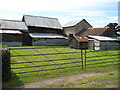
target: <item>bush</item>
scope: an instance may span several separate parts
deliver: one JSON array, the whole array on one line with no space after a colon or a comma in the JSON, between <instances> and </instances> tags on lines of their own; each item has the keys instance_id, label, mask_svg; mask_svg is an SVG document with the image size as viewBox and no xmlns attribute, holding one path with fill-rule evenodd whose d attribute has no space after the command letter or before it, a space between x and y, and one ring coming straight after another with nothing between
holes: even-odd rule
<instances>
[{"instance_id":1,"label":"bush","mask_svg":"<svg viewBox=\"0 0 120 90\"><path fill-rule=\"evenodd\" d=\"M4 47L2 49L2 81L7 81L11 78L11 74L10 61L10 50L8 48Z\"/></svg>"}]
</instances>

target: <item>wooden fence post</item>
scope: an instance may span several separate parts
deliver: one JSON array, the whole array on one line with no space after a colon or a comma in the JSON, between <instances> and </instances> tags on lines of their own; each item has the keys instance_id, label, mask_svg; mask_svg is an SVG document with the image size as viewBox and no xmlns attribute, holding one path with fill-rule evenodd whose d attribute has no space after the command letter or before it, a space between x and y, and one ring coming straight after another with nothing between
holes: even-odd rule
<instances>
[{"instance_id":1,"label":"wooden fence post","mask_svg":"<svg viewBox=\"0 0 120 90\"><path fill-rule=\"evenodd\" d=\"M81 55L82 65L82 69L84 67L83 56L83 52L81 47Z\"/></svg>"}]
</instances>

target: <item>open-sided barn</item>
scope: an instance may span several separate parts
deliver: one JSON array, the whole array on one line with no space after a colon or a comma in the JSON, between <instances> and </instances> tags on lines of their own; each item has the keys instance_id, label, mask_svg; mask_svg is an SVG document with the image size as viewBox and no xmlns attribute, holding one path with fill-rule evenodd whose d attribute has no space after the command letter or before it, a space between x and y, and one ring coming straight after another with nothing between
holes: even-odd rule
<instances>
[{"instance_id":1,"label":"open-sided barn","mask_svg":"<svg viewBox=\"0 0 120 90\"><path fill-rule=\"evenodd\" d=\"M28 42L29 45L34 45L34 46L38 45L36 46L43 45L67 45L68 43L68 41L66 37L64 36L63 32L62 28L63 29L59 22L57 18L53 18L47 17L38 16L24 15L23 17L23 21L25 22L28 28L29 32L29 36L30 36L26 42Z\"/></svg>"},{"instance_id":2,"label":"open-sided barn","mask_svg":"<svg viewBox=\"0 0 120 90\"><path fill-rule=\"evenodd\" d=\"M120 47L120 40L116 38L107 37L103 36L94 36L88 35L90 36L86 36L89 38L88 47L90 50L112 50L119 49Z\"/></svg>"},{"instance_id":3,"label":"open-sided barn","mask_svg":"<svg viewBox=\"0 0 120 90\"><path fill-rule=\"evenodd\" d=\"M24 36L25 34L24 33L28 32L28 30L24 22L20 21L12 20L5 20L1 19L0 22L1 25L0 30L0 34L2 34L2 43L3 45L12 46L22 46L23 44Z\"/></svg>"}]
</instances>

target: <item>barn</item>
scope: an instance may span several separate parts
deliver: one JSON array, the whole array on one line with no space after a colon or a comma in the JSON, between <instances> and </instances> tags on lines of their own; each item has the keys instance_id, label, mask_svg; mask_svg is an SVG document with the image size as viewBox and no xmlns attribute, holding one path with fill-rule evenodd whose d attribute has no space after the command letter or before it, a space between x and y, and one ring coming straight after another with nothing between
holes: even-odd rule
<instances>
[{"instance_id":1,"label":"barn","mask_svg":"<svg viewBox=\"0 0 120 90\"><path fill-rule=\"evenodd\" d=\"M81 31L82 29L86 29L92 27L84 18L83 20L81 20L73 21L69 22L63 26L64 32L68 37L70 33L71 34L75 35Z\"/></svg>"},{"instance_id":2,"label":"barn","mask_svg":"<svg viewBox=\"0 0 120 90\"><path fill-rule=\"evenodd\" d=\"M1 25L0 30L0 34L2 34L2 45L13 46L22 46L23 44L23 40L26 39L22 36L24 36L24 33L28 32L28 30L24 22L15 20L8 20L0 19L0 23Z\"/></svg>"},{"instance_id":3,"label":"barn","mask_svg":"<svg viewBox=\"0 0 120 90\"><path fill-rule=\"evenodd\" d=\"M69 47L79 49L87 49L88 45L88 38L84 37L85 38L77 36L76 36L72 34L70 34L69 41Z\"/></svg>"},{"instance_id":4,"label":"barn","mask_svg":"<svg viewBox=\"0 0 120 90\"><path fill-rule=\"evenodd\" d=\"M26 24L28 28L29 32L29 36L30 36L26 42L28 42L28 45L39 46L44 45L42 46L46 45L44 46L51 45L66 45L68 44L68 40L63 33L63 29L59 22L57 18L53 18L40 16L24 15L23 18L23 20Z\"/></svg>"},{"instance_id":5,"label":"barn","mask_svg":"<svg viewBox=\"0 0 120 90\"><path fill-rule=\"evenodd\" d=\"M112 50L119 49L120 47L120 40L116 38L107 37L103 36L94 36L88 35L90 36L86 36L89 38L88 47L90 50Z\"/></svg>"}]
</instances>

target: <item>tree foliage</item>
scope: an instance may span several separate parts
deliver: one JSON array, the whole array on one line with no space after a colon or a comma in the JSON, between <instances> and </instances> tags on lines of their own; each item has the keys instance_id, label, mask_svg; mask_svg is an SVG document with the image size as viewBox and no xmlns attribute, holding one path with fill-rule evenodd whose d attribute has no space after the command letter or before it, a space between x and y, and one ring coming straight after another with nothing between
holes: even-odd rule
<instances>
[{"instance_id":1,"label":"tree foliage","mask_svg":"<svg viewBox=\"0 0 120 90\"><path fill-rule=\"evenodd\" d=\"M119 24L115 23L110 23L106 26L114 29L115 29L115 27Z\"/></svg>"}]
</instances>

